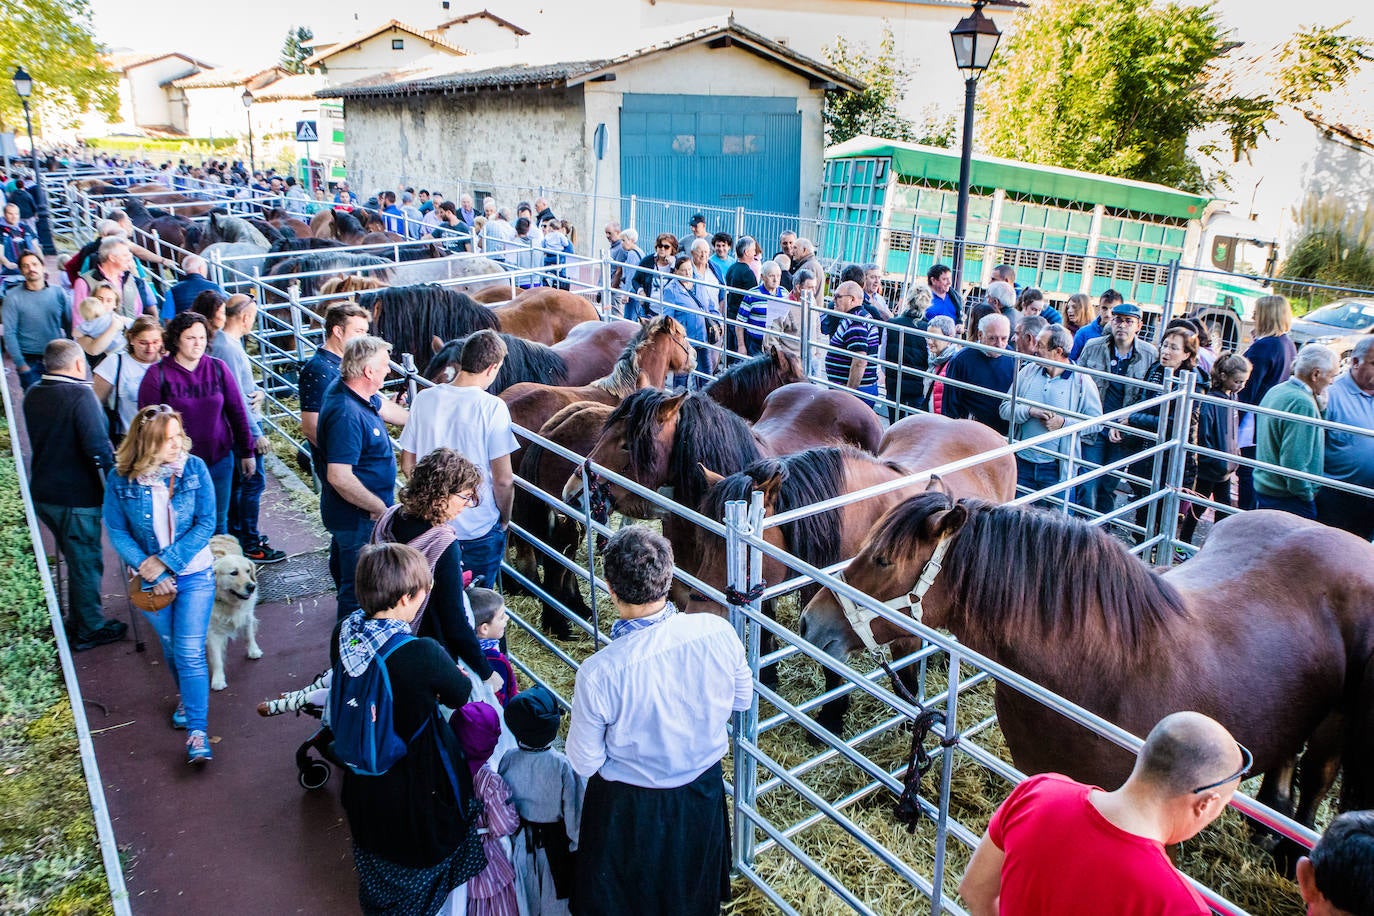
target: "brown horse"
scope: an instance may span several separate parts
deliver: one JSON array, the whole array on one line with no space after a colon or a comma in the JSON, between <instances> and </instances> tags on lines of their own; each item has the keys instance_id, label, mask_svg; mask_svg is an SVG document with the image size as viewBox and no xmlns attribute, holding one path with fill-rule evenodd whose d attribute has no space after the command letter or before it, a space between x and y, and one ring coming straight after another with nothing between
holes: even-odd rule
<instances>
[{"instance_id":1,"label":"brown horse","mask_svg":"<svg viewBox=\"0 0 1374 916\"><path fill-rule=\"evenodd\" d=\"M755 428L702 392L669 394L651 389L637 391L623 402L611 416L588 460L654 491L667 489L674 501L693 510L699 507L707 489L706 468L732 475L760 458L782 454L777 445L786 445L788 450L831 444L847 444L875 448L879 435L869 435L863 421L837 422L836 404L847 398L853 402L848 415L873 417L871 410L854 396L837 391L838 398L794 400L791 396L777 397L788 389L810 386L789 385L771 395ZM597 503L633 518L649 518L664 514L656 505L616 484L595 477ZM664 534L675 544L677 564L686 569L699 568L693 524L672 513L664 517ZM573 475L564 486L564 500L571 503L580 498L581 476ZM854 427L863 431L860 441L846 440L840 432ZM677 582L674 601L686 606L686 588Z\"/></svg>"},{"instance_id":2,"label":"brown horse","mask_svg":"<svg viewBox=\"0 0 1374 916\"><path fill-rule=\"evenodd\" d=\"M1259 798L1291 803L1279 782L1314 731L1337 715L1347 722L1343 801L1353 807L1370 807L1374 733L1374 548L1354 536L1286 513L1259 510L1232 515L1218 523L1195 558L1162 573L1149 569L1106 532L1060 514L926 493L910 498L886 515L844 573L849 584L881 601L909 594L939 543L947 549L942 566L918 607L926 625L945 628L971 648L1139 736L1164 716L1177 710L1196 710L1219 720L1253 753L1255 771L1267 773ZM1100 785L1117 785L1131 769L1131 755L1000 682L995 693L999 721L1016 766L1027 773L1057 772ZM840 658L861 642L833 593L824 589L802 613L802 636ZM872 639L884 644L910 635L879 617L869 624ZM1318 798L1303 798L1297 817L1310 825Z\"/></svg>"},{"instance_id":3,"label":"brown horse","mask_svg":"<svg viewBox=\"0 0 1374 916\"><path fill-rule=\"evenodd\" d=\"M471 293L474 300L482 304L493 305L508 302L515 298L516 290L510 286L502 284L494 284Z\"/></svg>"},{"instance_id":4,"label":"brown horse","mask_svg":"<svg viewBox=\"0 0 1374 916\"><path fill-rule=\"evenodd\" d=\"M669 375L687 372L694 363L695 354L680 323L667 315L641 321L643 329L626 347L609 373L604 377L585 385L574 387L557 386L526 382L508 388L499 395L507 404L513 422L527 429L540 429L553 414L574 402L589 401L615 406L639 388L662 388ZM513 458L513 466L519 466Z\"/></svg>"},{"instance_id":5,"label":"brown horse","mask_svg":"<svg viewBox=\"0 0 1374 916\"><path fill-rule=\"evenodd\" d=\"M288 233L296 238L310 238L314 237L310 224L293 216L281 208L271 208L265 215L266 221L273 226L284 233Z\"/></svg>"},{"instance_id":6,"label":"brown horse","mask_svg":"<svg viewBox=\"0 0 1374 916\"><path fill-rule=\"evenodd\" d=\"M642 331L641 324L632 321L617 320L608 322L587 322L573 328L568 337L551 347L511 337L507 340L520 340L518 353L509 348L507 361L526 363L532 371L522 371L511 374L519 377L512 385L536 378L569 386L587 385L611 372L625 349ZM454 378L461 352L462 337L445 343L433 338L434 353L427 368L428 378L437 384L449 382ZM508 385L498 389L495 384L490 391L500 394Z\"/></svg>"},{"instance_id":7,"label":"brown horse","mask_svg":"<svg viewBox=\"0 0 1374 916\"><path fill-rule=\"evenodd\" d=\"M895 423L884 435L875 455L849 446L823 446L756 462L728 478L705 469L710 486L700 506L703 515L723 520L725 503L734 500L748 501L754 489L763 492L765 517L803 507L943 466L1000 447L1006 441L986 424L928 414L915 414ZM918 477L907 486L854 501L838 508L766 529L765 540L812 565L824 567L856 554L879 518L899 502L927 488L928 477ZM1013 457L1006 455L939 478L955 496L1006 502L1015 496L1016 468ZM724 539L700 530L698 579L721 590L727 581ZM780 561L764 557L763 578L775 584L798 574ZM728 609L694 593L685 610L726 614Z\"/></svg>"},{"instance_id":8,"label":"brown horse","mask_svg":"<svg viewBox=\"0 0 1374 916\"><path fill-rule=\"evenodd\" d=\"M595 307L586 297L549 287L538 287L522 293L506 304L495 305L492 309L500 323L502 331L535 342L552 345L561 341L578 325L599 320L600 316Z\"/></svg>"},{"instance_id":9,"label":"brown horse","mask_svg":"<svg viewBox=\"0 0 1374 916\"><path fill-rule=\"evenodd\" d=\"M757 422L762 414L767 397L783 386L807 380L799 357L769 341L764 346L761 354L733 364L702 389L711 397L751 423Z\"/></svg>"}]
</instances>

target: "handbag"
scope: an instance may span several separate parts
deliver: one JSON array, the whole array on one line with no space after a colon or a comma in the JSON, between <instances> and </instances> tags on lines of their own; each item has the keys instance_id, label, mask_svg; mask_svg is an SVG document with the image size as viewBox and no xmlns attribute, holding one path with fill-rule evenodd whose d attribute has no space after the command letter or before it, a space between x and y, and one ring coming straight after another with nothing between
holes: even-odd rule
<instances>
[{"instance_id":1,"label":"handbag","mask_svg":"<svg viewBox=\"0 0 1374 916\"><path fill-rule=\"evenodd\" d=\"M136 608L151 613L160 611L170 605L178 595L175 590L165 594L157 594L150 590L144 588L144 580L135 569L128 581L127 591L130 602ZM175 477L168 478L168 512L169 530L174 533L175 529L171 508L171 498L173 491Z\"/></svg>"},{"instance_id":2,"label":"handbag","mask_svg":"<svg viewBox=\"0 0 1374 916\"><path fill-rule=\"evenodd\" d=\"M112 396L111 401L103 404L108 426L108 435L112 443L117 445L122 441L121 423L119 415L120 405L120 394L119 389L122 372L123 353L118 353L116 357L116 367L114 380L112 386Z\"/></svg>"}]
</instances>

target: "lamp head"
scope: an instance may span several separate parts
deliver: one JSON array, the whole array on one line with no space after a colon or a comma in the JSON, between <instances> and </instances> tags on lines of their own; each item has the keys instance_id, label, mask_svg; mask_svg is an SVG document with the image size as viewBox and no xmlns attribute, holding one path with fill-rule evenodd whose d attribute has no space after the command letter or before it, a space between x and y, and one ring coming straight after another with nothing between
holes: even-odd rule
<instances>
[{"instance_id":1,"label":"lamp head","mask_svg":"<svg viewBox=\"0 0 1374 916\"><path fill-rule=\"evenodd\" d=\"M241 96L242 105L247 109L253 104L254 98L251 90L245 88L245 89Z\"/></svg>"},{"instance_id":2,"label":"lamp head","mask_svg":"<svg viewBox=\"0 0 1374 916\"><path fill-rule=\"evenodd\" d=\"M958 23L950 33L957 66L968 78L976 79L989 66L1001 33L991 19L982 14L982 10L985 0L975 0L973 12Z\"/></svg>"},{"instance_id":3,"label":"lamp head","mask_svg":"<svg viewBox=\"0 0 1374 916\"><path fill-rule=\"evenodd\" d=\"M31 96L33 87L33 81L29 74L21 67L17 67L12 79L16 93L21 99L26 100Z\"/></svg>"}]
</instances>

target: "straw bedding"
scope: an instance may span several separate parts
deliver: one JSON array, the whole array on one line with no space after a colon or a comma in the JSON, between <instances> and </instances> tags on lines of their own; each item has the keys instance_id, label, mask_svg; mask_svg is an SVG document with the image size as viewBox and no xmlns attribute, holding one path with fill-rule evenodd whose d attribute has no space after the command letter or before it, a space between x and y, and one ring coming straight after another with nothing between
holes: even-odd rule
<instances>
[{"instance_id":1,"label":"straw bedding","mask_svg":"<svg viewBox=\"0 0 1374 916\"><path fill-rule=\"evenodd\" d=\"M1181 850L1180 868L1257 916L1300 916L1304 911L1295 885L1274 872L1269 858L1251 839L1247 821L1230 811ZM836 876L859 899L878 913L912 913L916 891L839 825L825 819L790 837L805 854ZM928 880L933 873L936 825L925 820L913 834L891 816L894 796L880 788L849 804L843 811L852 824ZM951 782L951 816L978 836L1011 786L962 754L957 754ZM755 869L800 913L837 912L845 905L790 855L777 846L756 855ZM510 629L511 654L564 697L571 699L575 673L518 627ZM849 762L835 757L804 774L800 781L824 799L835 802L867 786L871 778ZM797 766L822 751L808 742L800 726L786 722L760 735L759 747L781 767ZM816 812L798 792L780 785L757 798L758 811L776 826L785 830ZM780 694L797 703L823 692L820 667L799 655L779 663ZM909 729L899 724L856 746L870 759L890 772L904 765L910 742ZM965 730L993 715L993 684L987 681L959 694L959 729ZM892 718L890 709L876 700L857 691L845 725L849 739ZM735 897L725 912L737 916L778 912L748 880L736 878ZM944 891L953 896L970 851L952 836L948 842ZM1003 760L1011 760L999 729L993 724L971 740ZM929 663L924 693L932 696L945 690L944 658ZM538 622L538 602L531 598L511 597L508 604L521 620ZM938 761L922 783L922 797L938 805L940 768ZM593 648L590 636L558 644L577 661L586 658ZM779 616L784 625L795 627L798 609L794 600L780 601ZM599 608L604 632L615 613L604 597ZM873 664L856 655L849 662L863 672ZM766 703L760 703L760 722L777 712ZM762 785L773 775L760 766L756 781ZM1258 791L1258 779L1246 783L1247 793ZM1318 822L1323 825L1331 815L1327 804ZM730 779L733 762L727 758L724 771Z\"/></svg>"}]
</instances>

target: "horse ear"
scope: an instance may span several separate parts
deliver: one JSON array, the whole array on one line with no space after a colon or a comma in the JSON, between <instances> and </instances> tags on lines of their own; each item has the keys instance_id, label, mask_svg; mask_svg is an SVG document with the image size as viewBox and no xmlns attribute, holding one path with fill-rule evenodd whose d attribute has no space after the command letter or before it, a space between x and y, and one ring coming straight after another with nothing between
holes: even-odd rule
<instances>
[{"instance_id":1,"label":"horse ear","mask_svg":"<svg viewBox=\"0 0 1374 916\"><path fill-rule=\"evenodd\" d=\"M946 482L938 474L932 474L925 492L934 492L941 493L954 502L954 494Z\"/></svg>"},{"instance_id":2,"label":"horse ear","mask_svg":"<svg viewBox=\"0 0 1374 916\"><path fill-rule=\"evenodd\" d=\"M757 483L757 487L764 495L764 503L771 505L776 504L777 496L783 480L783 475L779 472L775 472L766 479Z\"/></svg>"},{"instance_id":3,"label":"horse ear","mask_svg":"<svg viewBox=\"0 0 1374 916\"><path fill-rule=\"evenodd\" d=\"M687 393L685 390L678 394L667 397L660 404L658 408L658 419L662 422L676 415L680 410L683 403L687 397Z\"/></svg>"},{"instance_id":4,"label":"horse ear","mask_svg":"<svg viewBox=\"0 0 1374 916\"><path fill-rule=\"evenodd\" d=\"M951 536L958 532L968 520L969 516L968 510L962 502L955 502L950 509L932 514L926 521L926 537L931 540Z\"/></svg>"},{"instance_id":5,"label":"horse ear","mask_svg":"<svg viewBox=\"0 0 1374 916\"><path fill-rule=\"evenodd\" d=\"M723 476L709 469L702 463L698 462L698 466L702 473L708 487L712 487L726 478Z\"/></svg>"},{"instance_id":6,"label":"horse ear","mask_svg":"<svg viewBox=\"0 0 1374 916\"><path fill-rule=\"evenodd\" d=\"M437 335L431 337L431 343L432 353L436 354L444 347L444 341Z\"/></svg>"},{"instance_id":7,"label":"horse ear","mask_svg":"<svg viewBox=\"0 0 1374 916\"><path fill-rule=\"evenodd\" d=\"M651 319L647 317L641 317L638 319L641 327L648 328L651 322Z\"/></svg>"},{"instance_id":8,"label":"horse ear","mask_svg":"<svg viewBox=\"0 0 1374 916\"><path fill-rule=\"evenodd\" d=\"M772 341L768 341L764 347L764 351L772 357L772 361L780 366L786 366L786 357L782 348Z\"/></svg>"}]
</instances>

